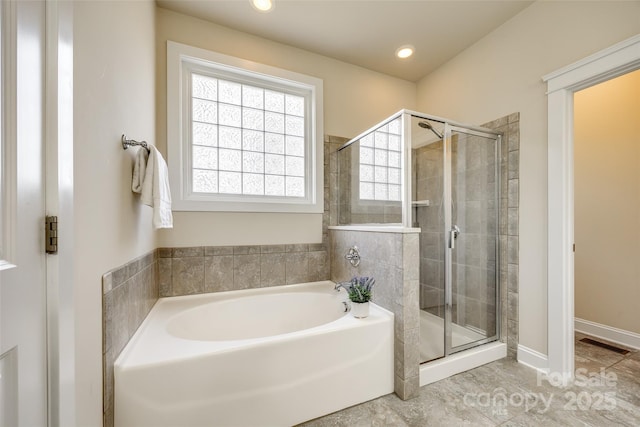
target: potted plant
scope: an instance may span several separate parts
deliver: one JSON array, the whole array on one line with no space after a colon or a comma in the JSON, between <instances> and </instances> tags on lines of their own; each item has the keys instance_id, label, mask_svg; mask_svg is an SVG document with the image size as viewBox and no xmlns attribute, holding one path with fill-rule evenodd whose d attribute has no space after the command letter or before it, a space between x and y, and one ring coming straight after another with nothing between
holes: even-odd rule
<instances>
[{"instance_id":1,"label":"potted plant","mask_svg":"<svg viewBox=\"0 0 640 427\"><path fill-rule=\"evenodd\" d=\"M369 314L369 304L371 297L371 292L376 280L372 277L356 277L358 276L352 278L349 282L345 282L340 284L347 291L349 299L351 300L352 304L351 310L354 317L359 318L366 318Z\"/></svg>"}]
</instances>

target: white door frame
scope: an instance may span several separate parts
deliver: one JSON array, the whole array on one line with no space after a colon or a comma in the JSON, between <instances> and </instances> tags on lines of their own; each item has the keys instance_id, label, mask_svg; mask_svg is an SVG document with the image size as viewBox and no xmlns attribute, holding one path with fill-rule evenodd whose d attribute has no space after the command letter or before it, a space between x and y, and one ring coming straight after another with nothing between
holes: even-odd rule
<instances>
[{"instance_id":1,"label":"white door frame","mask_svg":"<svg viewBox=\"0 0 640 427\"><path fill-rule=\"evenodd\" d=\"M636 35L584 59L547 75L542 78L547 83L548 105L548 272L547 294L548 300L548 364L549 372L559 376L565 383L573 379L574 365L574 210L573 119L573 96L575 92L640 68L640 35Z\"/></svg>"},{"instance_id":2,"label":"white door frame","mask_svg":"<svg viewBox=\"0 0 640 427\"><path fill-rule=\"evenodd\" d=\"M75 425L75 404L76 400L75 377L75 333L73 235L73 48L73 2L46 1L45 6L46 32L46 57L45 132L46 150L45 203L46 215L58 216L58 254L47 256L46 263L47 309L48 419L50 427Z\"/></svg>"}]
</instances>

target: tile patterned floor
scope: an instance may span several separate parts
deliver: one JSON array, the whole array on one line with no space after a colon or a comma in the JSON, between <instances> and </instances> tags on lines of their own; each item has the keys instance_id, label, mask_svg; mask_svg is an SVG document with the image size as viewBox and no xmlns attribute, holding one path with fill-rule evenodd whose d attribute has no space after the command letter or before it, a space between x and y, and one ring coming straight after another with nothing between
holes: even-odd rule
<instances>
[{"instance_id":1,"label":"tile patterned floor","mask_svg":"<svg viewBox=\"0 0 640 427\"><path fill-rule=\"evenodd\" d=\"M536 371L509 359L497 361L421 388L417 398L404 402L392 394L305 423L304 427L357 426L476 426L640 426L640 352L634 351L625 356L593 345L579 342L585 336L576 332L576 381L571 386L564 388L554 386L551 381L541 377Z\"/></svg>"}]
</instances>

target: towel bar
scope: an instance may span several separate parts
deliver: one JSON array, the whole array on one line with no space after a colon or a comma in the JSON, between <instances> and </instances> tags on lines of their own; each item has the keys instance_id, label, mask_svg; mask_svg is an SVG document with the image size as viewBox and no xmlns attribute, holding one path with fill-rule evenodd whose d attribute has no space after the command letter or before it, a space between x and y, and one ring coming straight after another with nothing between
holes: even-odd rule
<instances>
[{"instance_id":1,"label":"towel bar","mask_svg":"<svg viewBox=\"0 0 640 427\"><path fill-rule=\"evenodd\" d=\"M126 149L131 146L140 146L144 147L149 153L150 149L149 149L146 141L138 141L131 139L127 139L125 135L123 134L121 138L123 149L127 150Z\"/></svg>"}]
</instances>

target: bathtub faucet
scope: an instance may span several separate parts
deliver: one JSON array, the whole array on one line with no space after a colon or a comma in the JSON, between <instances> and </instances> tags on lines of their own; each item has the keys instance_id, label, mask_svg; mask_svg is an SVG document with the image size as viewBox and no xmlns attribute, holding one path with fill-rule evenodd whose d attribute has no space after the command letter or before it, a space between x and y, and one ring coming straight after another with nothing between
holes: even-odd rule
<instances>
[{"instance_id":1,"label":"bathtub faucet","mask_svg":"<svg viewBox=\"0 0 640 427\"><path fill-rule=\"evenodd\" d=\"M346 289L342 282L339 282L335 284L334 290L338 292L340 291L340 288Z\"/></svg>"},{"instance_id":2,"label":"bathtub faucet","mask_svg":"<svg viewBox=\"0 0 640 427\"><path fill-rule=\"evenodd\" d=\"M350 247L345 257L350 263L353 267L357 267L360 263L361 257L358 249L357 246Z\"/></svg>"}]
</instances>

